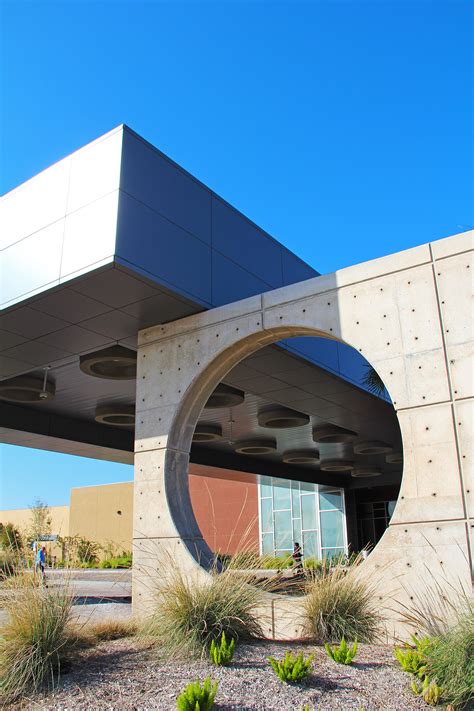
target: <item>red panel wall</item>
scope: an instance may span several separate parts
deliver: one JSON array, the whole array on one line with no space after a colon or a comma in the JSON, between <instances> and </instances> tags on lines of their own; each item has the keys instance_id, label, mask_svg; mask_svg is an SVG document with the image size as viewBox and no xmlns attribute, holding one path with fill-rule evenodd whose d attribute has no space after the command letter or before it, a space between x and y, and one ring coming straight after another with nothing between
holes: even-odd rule
<instances>
[{"instance_id":1,"label":"red panel wall","mask_svg":"<svg viewBox=\"0 0 474 711\"><path fill-rule=\"evenodd\" d=\"M244 473L193 464L190 464L189 486L192 505L196 519L205 540L213 551L232 554L242 549L259 551L258 502L258 488L253 476Z\"/></svg>"}]
</instances>

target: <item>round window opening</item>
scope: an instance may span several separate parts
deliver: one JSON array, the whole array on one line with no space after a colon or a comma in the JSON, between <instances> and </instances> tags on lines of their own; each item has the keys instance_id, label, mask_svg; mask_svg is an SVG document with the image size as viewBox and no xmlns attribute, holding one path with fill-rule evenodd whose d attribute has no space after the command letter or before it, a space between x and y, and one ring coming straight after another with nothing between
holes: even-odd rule
<instances>
[{"instance_id":1,"label":"round window opening","mask_svg":"<svg viewBox=\"0 0 474 711\"><path fill-rule=\"evenodd\" d=\"M206 546L212 553L211 559L219 568L260 569L256 578L278 577L277 593L302 595L307 579L326 567L356 565L369 556L388 528L399 495L403 466L402 438L396 413L388 391L377 372L359 352L347 344L325 337L304 335L269 343L240 361L234 359L226 374L201 398L201 413L193 423L195 430L190 451L188 474L189 495L196 522ZM205 372L208 379L212 363Z\"/></svg>"}]
</instances>

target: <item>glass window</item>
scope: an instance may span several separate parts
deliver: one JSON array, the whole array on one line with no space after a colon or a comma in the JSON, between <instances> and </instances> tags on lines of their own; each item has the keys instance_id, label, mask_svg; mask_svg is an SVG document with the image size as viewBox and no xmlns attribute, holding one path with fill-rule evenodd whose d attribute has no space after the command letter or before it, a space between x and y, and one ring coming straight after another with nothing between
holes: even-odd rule
<instances>
[{"instance_id":1,"label":"glass window","mask_svg":"<svg viewBox=\"0 0 474 711\"><path fill-rule=\"evenodd\" d=\"M318 543L318 535L316 531L313 532L303 533L303 552L305 558L319 558Z\"/></svg>"},{"instance_id":2,"label":"glass window","mask_svg":"<svg viewBox=\"0 0 474 711\"><path fill-rule=\"evenodd\" d=\"M272 507L272 499L261 499L261 522L262 532L273 532Z\"/></svg>"},{"instance_id":3,"label":"glass window","mask_svg":"<svg viewBox=\"0 0 474 711\"><path fill-rule=\"evenodd\" d=\"M283 510L290 509L291 503L290 493L290 489L288 485L284 486L279 485L273 487L274 507L275 510Z\"/></svg>"},{"instance_id":4,"label":"glass window","mask_svg":"<svg viewBox=\"0 0 474 711\"><path fill-rule=\"evenodd\" d=\"M321 523L321 536L322 546L330 548L340 547L344 547L343 528L343 515L341 511L323 511L320 513Z\"/></svg>"},{"instance_id":5,"label":"glass window","mask_svg":"<svg viewBox=\"0 0 474 711\"><path fill-rule=\"evenodd\" d=\"M261 483L260 490L260 494L262 499L263 498L272 497L272 491L271 480L267 479L264 479L265 483Z\"/></svg>"},{"instance_id":6,"label":"glass window","mask_svg":"<svg viewBox=\"0 0 474 711\"><path fill-rule=\"evenodd\" d=\"M300 505L300 497L299 486L292 484L291 492L293 517L298 518L301 516Z\"/></svg>"},{"instance_id":7,"label":"glass window","mask_svg":"<svg viewBox=\"0 0 474 711\"><path fill-rule=\"evenodd\" d=\"M397 502L395 501L388 501L387 503L388 517L391 518L392 516Z\"/></svg>"},{"instance_id":8,"label":"glass window","mask_svg":"<svg viewBox=\"0 0 474 711\"><path fill-rule=\"evenodd\" d=\"M316 490L316 486L313 484L305 482L300 482L300 487L302 494L303 492L314 493Z\"/></svg>"},{"instance_id":9,"label":"glass window","mask_svg":"<svg viewBox=\"0 0 474 711\"><path fill-rule=\"evenodd\" d=\"M320 510L323 511L323 510L338 509L342 511L343 507L342 497L342 493L333 491L333 492L320 491L319 496Z\"/></svg>"},{"instance_id":10,"label":"glass window","mask_svg":"<svg viewBox=\"0 0 474 711\"><path fill-rule=\"evenodd\" d=\"M342 548L323 548L322 551L322 557L325 558L332 558L338 556L339 556L344 553L344 549Z\"/></svg>"},{"instance_id":11,"label":"glass window","mask_svg":"<svg viewBox=\"0 0 474 711\"><path fill-rule=\"evenodd\" d=\"M274 550L273 533L263 533L262 536L262 553L267 554L274 555Z\"/></svg>"},{"instance_id":12,"label":"glass window","mask_svg":"<svg viewBox=\"0 0 474 711\"><path fill-rule=\"evenodd\" d=\"M305 495L301 497L301 502L303 529L317 529L316 510L316 500L314 495Z\"/></svg>"},{"instance_id":13,"label":"glass window","mask_svg":"<svg viewBox=\"0 0 474 711\"><path fill-rule=\"evenodd\" d=\"M302 540L301 529L301 519L293 519L293 543L297 542L301 544Z\"/></svg>"},{"instance_id":14,"label":"glass window","mask_svg":"<svg viewBox=\"0 0 474 711\"><path fill-rule=\"evenodd\" d=\"M274 518L275 542L275 549L292 549L292 526L291 511L274 511Z\"/></svg>"}]
</instances>

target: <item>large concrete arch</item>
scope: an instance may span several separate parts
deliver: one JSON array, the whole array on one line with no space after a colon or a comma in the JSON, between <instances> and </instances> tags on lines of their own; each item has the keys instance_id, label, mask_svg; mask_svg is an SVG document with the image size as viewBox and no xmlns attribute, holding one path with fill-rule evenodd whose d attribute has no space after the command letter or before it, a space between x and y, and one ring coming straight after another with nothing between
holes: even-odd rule
<instances>
[{"instance_id":1,"label":"large concrete arch","mask_svg":"<svg viewBox=\"0 0 474 711\"><path fill-rule=\"evenodd\" d=\"M215 386L235 364L262 346L294 335L322 335L344 341L359 350L374 365L388 387L400 422L404 449L404 472L399 500L390 525L376 549L359 570L376 581L376 594L385 609L409 602L409 598L435 582L470 587L472 507L472 426L473 382L471 364L473 341L471 312L472 284L472 234L449 238L260 295L169 324L146 329L140 333L138 361L134 520L134 607L141 612L148 607L154 578L159 578L159 551L167 552L185 570L204 576L211 556L195 521L188 493L187 476L191 438L202 407ZM273 595L267 629L270 636L294 636L302 633L296 605ZM397 631L396 615L387 622L390 634Z\"/></svg>"}]
</instances>

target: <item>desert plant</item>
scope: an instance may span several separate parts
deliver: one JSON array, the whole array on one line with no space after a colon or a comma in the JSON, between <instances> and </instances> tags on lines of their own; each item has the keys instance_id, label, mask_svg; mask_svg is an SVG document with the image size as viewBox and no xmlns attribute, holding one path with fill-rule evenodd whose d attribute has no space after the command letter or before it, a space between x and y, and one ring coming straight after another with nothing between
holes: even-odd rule
<instances>
[{"instance_id":1,"label":"desert plant","mask_svg":"<svg viewBox=\"0 0 474 711\"><path fill-rule=\"evenodd\" d=\"M41 587L26 586L20 585L12 597L6 599L4 606L8 615L8 620L2 631L0 639L0 696L3 703L9 702L26 694L39 691L43 687L53 688L59 677L62 663L70 648L73 641L68 632L68 627L71 611L72 597L67 587L51 590Z\"/></svg>"},{"instance_id":2,"label":"desert plant","mask_svg":"<svg viewBox=\"0 0 474 711\"><path fill-rule=\"evenodd\" d=\"M13 552L18 555L23 550L23 538L18 528L11 523L4 524L0 523L0 549Z\"/></svg>"},{"instance_id":3,"label":"desert plant","mask_svg":"<svg viewBox=\"0 0 474 711\"><path fill-rule=\"evenodd\" d=\"M189 684L181 693L177 699L177 711L211 711L214 705L214 701L217 690L217 682L214 681L211 688L211 682L210 677L207 677L202 686L199 681Z\"/></svg>"},{"instance_id":4,"label":"desert plant","mask_svg":"<svg viewBox=\"0 0 474 711\"><path fill-rule=\"evenodd\" d=\"M381 613L376 607L375 598L371 584L359 576L347 572L341 568L330 568L321 570L320 575L312 580L307 587L307 595L304 601L304 614L308 633L320 642L332 642L337 643L343 637L347 640L372 641L377 638L381 621Z\"/></svg>"},{"instance_id":5,"label":"desert plant","mask_svg":"<svg viewBox=\"0 0 474 711\"><path fill-rule=\"evenodd\" d=\"M42 539L43 537L51 534L51 529L52 521L50 508L47 504L38 499L30 507L30 523L28 531L28 537L30 541L37 541Z\"/></svg>"},{"instance_id":6,"label":"desert plant","mask_svg":"<svg viewBox=\"0 0 474 711\"><path fill-rule=\"evenodd\" d=\"M221 640L218 646L213 638L211 642L210 649L210 658L213 663L218 666L224 666L230 664L233 657L235 645L235 639L231 639L230 643L227 643L226 639L225 632L222 632Z\"/></svg>"},{"instance_id":7,"label":"desert plant","mask_svg":"<svg viewBox=\"0 0 474 711\"><path fill-rule=\"evenodd\" d=\"M339 646L335 645L332 648L327 642L325 645L327 655L334 661L341 664L347 665L351 664L357 652L358 644L356 639L353 645L350 648L343 637Z\"/></svg>"},{"instance_id":8,"label":"desert plant","mask_svg":"<svg viewBox=\"0 0 474 711\"><path fill-rule=\"evenodd\" d=\"M17 567L17 558L13 551L9 550L0 550L0 581L14 575Z\"/></svg>"},{"instance_id":9,"label":"desert plant","mask_svg":"<svg viewBox=\"0 0 474 711\"><path fill-rule=\"evenodd\" d=\"M426 659L424 653L410 647L402 648L397 646L394 650L394 654L403 671L409 673L416 675L424 675L426 668Z\"/></svg>"},{"instance_id":10,"label":"desert plant","mask_svg":"<svg viewBox=\"0 0 474 711\"><path fill-rule=\"evenodd\" d=\"M157 639L160 644L160 651L165 657L186 656L200 657L207 656L212 640L218 641L224 631L228 639L248 639L262 636L263 632L258 616L258 609L263 597L263 589L252 585L248 576L235 574L228 569L222 573L212 572L208 579L185 575L171 559L167 565L156 589L154 610L144 625L144 633Z\"/></svg>"},{"instance_id":11,"label":"desert plant","mask_svg":"<svg viewBox=\"0 0 474 711\"><path fill-rule=\"evenodd\" d=\"M366 371L362 377L362 385L366 387L371 393L380 397L384 395L386 391L385 385L383 381L377 372L373 367L365 363Z\"/></svg>"},{"instance_id":12,"label":"desert plant","mask_svg":"<svg viewBox=\"0 0 474 711\"><path fill-rule=\"evenodd\" d=\"M423 683L419 687L416 681L412 681L411 685L411 689L415 695L422 696L423 700L430 705L435 706L439 704L443 695L443 690L433 681L429 680L428 676L425 676Z\"/></svg>"},{"instance_id":13,"label":"desert plant","mask_svg":"<svg viewBox=\"0 0 474 711\"><path fill-rule=\"evenodd\" d=\"M274 671L281 681L288 683L293 683L298 682L306 678L310 672L312 660L314 655L311 655L305 660L302 652L295 656L290 652L286 652L285 656L281 661L276 660L272 657L268 657L268 660Z\"/></svg>"}]
</instances>

